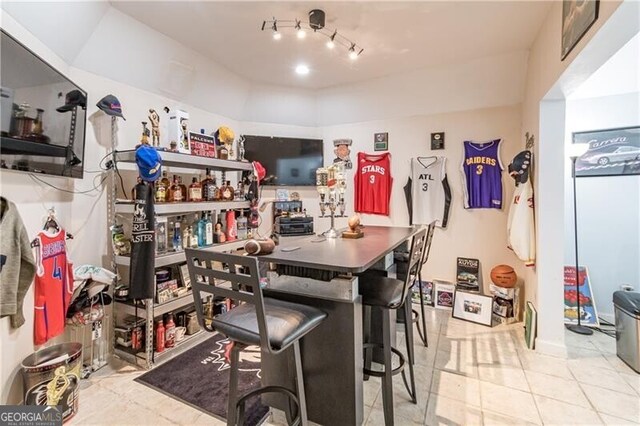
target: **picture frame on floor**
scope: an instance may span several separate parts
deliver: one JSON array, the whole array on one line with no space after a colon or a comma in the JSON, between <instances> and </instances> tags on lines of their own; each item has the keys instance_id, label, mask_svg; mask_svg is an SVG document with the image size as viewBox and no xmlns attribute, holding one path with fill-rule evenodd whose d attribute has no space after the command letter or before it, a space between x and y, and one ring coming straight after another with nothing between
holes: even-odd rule
<instances>
[{"instance_id":1,"label":"picture frame on floor","mask_svg":"<svg viewBox=\"0 0 640 426\"><path fill-rule=\"evenodd\" d=\"M433 282L429 281L419 281L413 286L412 293L412 303L420 304L420 286L422 289L424 300L425 305L433 306L433 291L434 289Z\"/></svg>"},{"instance_id":2,"label":"picture frame on floor","mask_svg":"<svg viewBox=\"0 0 640 426\"><path fill-rule=\"evenodd\" d=\"M443 281L434 280L433 289L434 287L434 307L441 309L450 309L453 307L453 303L455 290L455 285L449 282Z\"/></svg>"},{"instance_id":3,"label":"picture frame on floor","mask_svg":"<svg viewBox=\"0 0 640 426\"><path fill-rule=\"evenodd\" d=\"M491 327L492 325L493 301L493 297L465 291L456 290L454 294L452 317L455 318Z\"/></svg>"}]
</instances>

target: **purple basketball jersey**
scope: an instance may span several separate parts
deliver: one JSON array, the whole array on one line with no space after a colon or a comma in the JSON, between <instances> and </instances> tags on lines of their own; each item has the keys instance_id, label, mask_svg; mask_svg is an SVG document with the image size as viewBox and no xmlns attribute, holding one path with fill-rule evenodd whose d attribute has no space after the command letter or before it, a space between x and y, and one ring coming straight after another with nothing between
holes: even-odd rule
<instances>
[{"instance_id":1,"label":"purple basketball jersey","mask_svg":"<svg viewBox=\"0 0 640 426\"><path fill-rule=\"evenodd\" d=\"M503 167L499 156L501 139L494 140L482 143L476 143L468 141L464 141L464 154L462 166L463 177L465 182L465 208L491 208L502 209L502 173Z\"/></svg>"}]
</instances>

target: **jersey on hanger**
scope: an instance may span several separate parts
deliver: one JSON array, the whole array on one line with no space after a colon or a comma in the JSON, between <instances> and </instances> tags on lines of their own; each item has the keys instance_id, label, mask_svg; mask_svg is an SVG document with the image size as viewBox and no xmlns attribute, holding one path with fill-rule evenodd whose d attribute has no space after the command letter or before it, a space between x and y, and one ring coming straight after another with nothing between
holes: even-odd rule
<instances>
[{"instance_id":1,"label":"jersey on hanger","mask_svg":"<svg viewBox=\"0 0 640 426\"><path fill-rule=\"evenodd\" d=\"M73 267L66 254L66 233L63 229L54 234L50 234L44 231L40 232L36 238L39 244L37 252L37 271L35 279L35 289L34 306L35 310L34 333L34 343L39 346L52 338L61 334L64 330L66 314L73 291Z\"/></svg>"},{"instance_id":2,"label":"jersey on hanger","mask_svg":"<svg viewBox=\"0 0 640 426\"><path fill-rule=\"evenodd\" d=\"M451 193L446 173L446 158L442 157L420 157L411 159L411 169L409 180L410 191L404 193L412 198L408 204L410 209L410 224L423 224L428 225L435 221L437 225L443 228L447 226L449 212L451 199Z\"/></svg>"},{"instance_id":3,"label":"jersey on hanger","mask_svg":"<svg viewBox=\"0 0 640 426\"><path fill-rule=\"evenodd\" d=\"M502 209L502 172L503 168L500 158L500 149L501 139L496 139L488 142L478 143L467 141L464 142L462 166L461 164L464 184L465 208L491 208Z\"/></svg>"},{"instance_id":4,"label":"jersey on hanger","mask_svg":"<svg viewBox=\"0 0 640 426\"><path fill-rule=\"evenodd\" d=\"M515 190L512 203L509 212L507 229L509 246L512 249L519 259L524 261L526 266L533 266L535 263L535 238L534 215L534 198L533 189L529 179L523 183L518 185Z\"/></svg>"},{"instance_id":5,"label":"jersey on hanger","mask_svg":"<svg viewBox=\"0 0 640 426\"><path fill-rule=\"evenodd\" d=\"M355 212L385 215L389 216L389 205L392 186L392 179L390 171L390 153L376 154L367 154L360 151L357 155L357 165L354 178L355 186Z\"/></svg>"}]
</instances>

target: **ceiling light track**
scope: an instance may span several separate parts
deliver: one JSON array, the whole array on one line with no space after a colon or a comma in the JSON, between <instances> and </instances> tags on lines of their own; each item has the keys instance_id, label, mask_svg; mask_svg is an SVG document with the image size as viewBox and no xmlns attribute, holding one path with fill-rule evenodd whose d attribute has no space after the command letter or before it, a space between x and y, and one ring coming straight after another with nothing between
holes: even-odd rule
<instances>
[{"instance_id":1,"label":"ceiling light track","mask_svg":"<svg viewBox=\"0 0 640 426\"><path fill-rule=\"evenodd\" d=\"M347 51L348 56L353 60L357 59L364 49L348 38L339 33L337 29L331 30L324 27L324 11L315 9L309 12L309 22L304 22L298 19L288 20L273 19L263 21L261 31L270 30L274 39L279 41L282 37L281 29L286 28L293 28L298 38L302 39L306 37L307 32L311 32L322 35L328 38L326 45L329 49L333 49L337 45L344 47Z\"/></svg>"}]
</instances>

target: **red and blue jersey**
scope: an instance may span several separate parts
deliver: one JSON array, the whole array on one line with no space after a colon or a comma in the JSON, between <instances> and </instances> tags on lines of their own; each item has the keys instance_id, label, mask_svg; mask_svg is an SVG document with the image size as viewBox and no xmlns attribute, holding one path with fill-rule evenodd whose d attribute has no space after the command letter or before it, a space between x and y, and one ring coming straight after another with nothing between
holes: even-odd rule
<instances>
[{"instance_id":1,"label":"red and blue jersey","mask_svg":"<svg viewBox=\"0 0 640 426\"><path fill-rule=\"evenodd\" d=\"M73 270L71 262L67 259L66 248L66 233L63 229L54 234L50 234L46 232L40 232L36 238L39 242L37 256L37 271L35 279L35 300L34 343L39 346L52 338L61 334L64 330L66 313L73 293Z\"/></svg>"}]
</instances>

